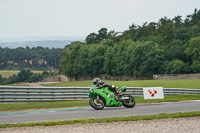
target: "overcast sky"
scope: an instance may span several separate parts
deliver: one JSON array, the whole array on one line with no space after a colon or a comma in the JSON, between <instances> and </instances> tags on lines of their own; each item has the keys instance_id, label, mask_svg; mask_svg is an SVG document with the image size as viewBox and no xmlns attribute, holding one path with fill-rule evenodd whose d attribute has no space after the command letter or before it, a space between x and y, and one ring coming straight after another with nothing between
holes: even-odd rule
<instances>
[{"instance_id":1,"label":"overcast sky","mask_svg":"<svg viewBox=\"0 0 200 133\"><path fill-rule=\"evenodd\" d=\"M188 15L193 13L195 8L200 9L200 0L0 0L0 37L10 37L33 36L86 36L93 32L97 33L99 29L104 27L109 30L122 31L127 30L130 25L134 23L134 24L141 25L145 22L158 22L160 18L166 16L171 19L180 14L184 20L187 14Z\"/></svg>"}]
</instances>

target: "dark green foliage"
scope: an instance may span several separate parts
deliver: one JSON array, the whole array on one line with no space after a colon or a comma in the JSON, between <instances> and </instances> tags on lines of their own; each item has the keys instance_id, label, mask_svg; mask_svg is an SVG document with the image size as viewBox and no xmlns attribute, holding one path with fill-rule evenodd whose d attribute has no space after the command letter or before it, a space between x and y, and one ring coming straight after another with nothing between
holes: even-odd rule
<instances>
[{"instance_id":1,"label":"dark green foliage","mask_svg":"<svg viewBox=\"0 0 200 133\"><path fill-rule=\"evenodd\" d=\"M76 44L70 49L64 50L61 55L61 59L60 72L69 76L69 77L73 77L78 78L78 76L85 75L97 76L98 75L103 73L103 69L104 55L105 54L107 45L99 44L100 45L92 44L88 45Z\"/></svg>"},{"instance_id":2,"label":"dark green foliage","mask_svg":"<svg viewBox=\"0 0 200 133\"><path fill-rule=\"evenodd\" d=\"M54 69L58 68L58 66L60 62L60 53L62 49L58 49L52 48L54 49L45 48L38 46L40 47L35 47L31 48L27 47L25 48L19 47L15 49L7 48L1 48L0 46L0 69L14 69L27 68L45 70L53 67Z\"/></svg>"},{"instance_id":3,"label":"dark green foliage","mask_svg":"<svg viewBox=\"0 0 200 133\"><path fill-rule=\"evenodd\" d=\"M27 81L28 78L34 74L30 71L30 69L25 70L27 69L22 69L17 75L17 82L22 82Z\"/></svg>"},{"instance_id":4,"label":"dark green foliage","mask_svg":"<svg viewBox=\"0 0 200 133\"><path fill-rule=\"evenodd\" d=\"M94 33L89 34L86 38L86 43L89 44L97 44L108 38L108 36L107 29L105 28L101 28L98 32L98 34Z\"/></svg>"},{"instance_id":5,"label":"dark green foliage","mask_svg":"<svg viewBox=\"0 0 200 133\"><path fill-rule=\"evenodd\" d=\"M102 28L96 33L92 33L86 37L86 45L81 44L77 44L73 45L70 49L66 49L62 52L60 68L60 72L68 76L77 78L84 75L89 75L92 77L104 74L116 76L123 75L138 77L147 77L151 78L153 74L175 74L196 73L200 73L200 10L195 9L194 14L188 16L183 21L181 16L177 16L172 19L166 17L162 18L156 24L155 22L145 23L141 26L133 24L129 26L129 30L124 31L121 35L119 32L112 31L108 32L106 28Z\"/></svg>"},{"instance_id":6,"label":"dark green foliage","mask_svg":"<svg viewBox=\"0 0 200 133\"><path fill-rule=\"evenodd\" d=\"M2 77L1 73L0 76L0 85L2 85L5 81L6 79Z\"/></svg>"}]
</instances>

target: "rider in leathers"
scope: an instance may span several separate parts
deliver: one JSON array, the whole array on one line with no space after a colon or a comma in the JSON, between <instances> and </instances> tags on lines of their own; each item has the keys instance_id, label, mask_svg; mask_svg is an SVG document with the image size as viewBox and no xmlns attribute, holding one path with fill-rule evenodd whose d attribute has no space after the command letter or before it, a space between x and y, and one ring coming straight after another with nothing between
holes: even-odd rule
<instances>
[{"instance_id":1,"label":"rider in leathers","mask_svg":"<svg viewBox=\"0 0 200 133\"><path fill-rule=\"evenodd\" d=\"M109 89L115 93L116 93L116 87L113 85L109 85L105 82L100 80L102 79L99 78L95 78L93 81L93 83L96 89L100 89L104 87L109 87Z\"/></svg>"}]
</instances>

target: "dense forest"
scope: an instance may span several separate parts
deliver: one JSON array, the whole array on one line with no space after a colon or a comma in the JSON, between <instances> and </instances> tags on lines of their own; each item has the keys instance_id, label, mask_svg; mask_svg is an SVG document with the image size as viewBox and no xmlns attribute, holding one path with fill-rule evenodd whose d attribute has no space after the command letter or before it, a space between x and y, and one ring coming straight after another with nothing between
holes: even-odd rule
<instances>
[{"instance_id":1,"label":"dense forest","mask_svg":"<svg viewBox=\"0 0 200 133\"><path fill-rule=\"evenodd\" d=\"M58 69L58 68L60 61L60 54L62 50L61 48L54 48L50 49L46 47L46 48L41 47L39 46L40 47L35 47L31 48L27 47L26 48L20 47L14 49L8 48L1 48L0 46L0 70L5 70L5 69L9 70L14 69L19 69L26 68L38 70L47 70Z\"/></svg>"},{"instance_id":2,"label":"dense forest","mask_svg":"<svg viewBox=\"0 0 200 133\"><path fill-rule=\"evenodd\" d=\"M200 73L200 10L195 9L193 14L189 15L184 19L180 16L176 16L171 19L166 17L162 18L157 22L145 23L141 26L134 24L130 25L128 30L122 32L109 31L105 28L101 28L97 33L92 33L87 36L84 42L74 42L69 45L62 51L61 56L61 60L59 69L60 73L64 74L68 76L77 78L84 75L90 75L91 77L98 76L101 74L105 74L113 76L124 75L135 77L147 77L151 78L153 74L179 74L196 73Z\"/></svg>"}]
</instances>

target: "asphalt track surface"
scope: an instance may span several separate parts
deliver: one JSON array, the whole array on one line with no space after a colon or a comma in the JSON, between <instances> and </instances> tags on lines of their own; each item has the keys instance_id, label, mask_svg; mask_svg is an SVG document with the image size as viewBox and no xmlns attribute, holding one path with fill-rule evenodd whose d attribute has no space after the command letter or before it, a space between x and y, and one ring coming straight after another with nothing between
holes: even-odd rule
<instances>
[{"instance_id":1,"label":"asphalt track surface","mask_svg":"<svg viewBox=\"0 0 200 133\"><path fill-rule=\"evenodd\" d=\"M79 119L86 118L84 119L92 118L96 118L117 117L133 116L146 115L153 115L163 113L172 113L183 112L196 111L200 111L200 100L195 100L191 101L170 102L157 103L137 104L134 108L116 107L107 107L102 110L94 110L93 108L89 107L66 108L60 109L39 110L35 111L30 111L10 112L1 112L0 115L0 124L11 123L16 123L37 122L48 121L69 120Z\"/></svg>"}]
</instances>

